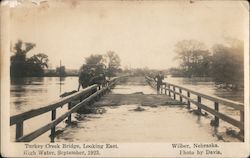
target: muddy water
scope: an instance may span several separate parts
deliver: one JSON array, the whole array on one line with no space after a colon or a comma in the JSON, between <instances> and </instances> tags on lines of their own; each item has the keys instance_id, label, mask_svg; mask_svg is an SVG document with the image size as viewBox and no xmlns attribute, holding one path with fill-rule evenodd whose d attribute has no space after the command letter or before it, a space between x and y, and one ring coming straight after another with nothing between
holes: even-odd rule
<instances>
[{"instance_id":1,"label":"muddy water","mask_svg":"<svg viewBox=\"0 0 250 158\"><path fill-rule=\"evenodd\" d=\"M138 104L130 104L128 105L122 105L113 107L109 106L103 107L106 112L102 114L91 114L85 115L84 121L73 120L77 122L75 126L64 128L67 125L63 122L57 126L57 130L64 130L63 134L59 135L56 141L60 142L77 141L126 141L168 141L194 141L198 140L211 141L218 141L217 137L213 136L214 129L209 126L209 119L192 115L180 106L176 107L159 106L155 107L143 107L146 111L131 111L139 106ZM77 88L77 77L69 77L59 80L59 78L29 78L12 81L11 86L11 96L10 111L11 115L19 113L35 108L43 106L58 98L61 93L73 90ZM117 86L112 92L114 94L129 94L138 92L142 92L145 94L155 94L155 91L144 83L139 83L134 80ZM28 133L40 127L50 121L51 114L49 113L34 118L34 119L25 121L24 126L24 134ZM34 140L38 142L49 142L49 132ZM228 126L227 124L222 123L219 132L223 133ZM66 107L57 109L57 116L58 116L66 111ZM15 130L15 126L11 126L11 139L14 140ZM201 84L191 85L192 86L200 87L205 87L205 82ZM215 85L209 84L206 88L214 89L210 87ZM212 93L217 92L216 89L211 91L206 91ZM228 141L237 141L237 140L229 138ZM112 133L116 134L116 137L112 137ZM151 125L155 125L155 128L150 128ZM230 111L234 114L234 109ZM190 135L196 131L197 133ZM177 81L180 82L186 83L183 81ZM174 138L172 134L176 135Z\"/></svg>"},{"instance_id":2,"label":"muddy water","mask_svg":"<svg viewBox=\"0 0 250 158\"><path fill-rule=\"evenodd\" d=\"M10 95L10 115L14 115L30 110L34 108L42 107L47 105L53 101L60 99L59 95L66 91L71 91L77 89L78 84L77 80L79 79L76 77L68 77L64 78L54 77L31 77L29 78L17 78L11 80ZM24 122L24 135L37 129L51 121L51 113L46 113L35 117ZM47 132L36 139L36 141L49 142L50 140L49 136L51 132ZM67 107L66 106L57 109L57 116L61 115L67 111ZM11 126L11 140L15 140L15 126ZM55 128L60 129L65 127L65 123L62 122Z\"/></svg>"},{"instance_id":3,"label":"muddy water","mask_svg":"<svg viewBox=\"0 0 250 158\"><path fill-rule=\"evenodd\" d=\"M136 101L135 104L128 102L128 104L124 104L112 106L106 103L106 106L102 106L101 108L104 113L100 114L89 114L81 115L82 119L80 121L76 119L74 127L69 127L65 129L63 133L57 136L56 141L59 142L131 142L185 142L203 141L207 142L226 141L238 141L237 139L227 136L223 130L224 126L216 131L209 124L211 118L197 116L189 112L185 107L185 105L166 105L144 106ZM139 94L143 95L154 94L156 93L154 89L142 84L131 85L131 82L130 85L126 84L117 85L107 97L96 103L96 105L101 104L112 98L111 96L117 94L127 95L132 94Z\"/></svg>"},{"instance_id":4,"label":"muddy water","mask_svg":"<svg viewBox=\"0 0 250 158\"><path fill-rule=\"evenodd\" d=\"M143 107L144 111L134 111L139 105L122 105L117 107L105 107L106 113L102 114L90 114L86 116L85 121L79 122L77 126L79 128L67 128L64 133L57 138L57 142L63 142L67 141L72 142L137 142L164 142L187 141L185 142L194 141L217 141L217 137L213 137L209 131L209 127L201 123L197 123L197 118L194 117L181 107L170 107L164 106L155 108L149 107Z\"/></svg>"},{"instance_id":5,"label":"muddy water","mask_svg":"<svg viewBox=\"0 0 250 158\"><path fill-rule=\"evenodd\" d=\"M209 95L213 95L219 97L235 101L242 102L243 104L244 100L244 90L238 90L238 91L230 89L220 88L210 79L208 78L177 78L169 76L170 77L165 78L165 81L171 83L185 87L201 93Z\"/></svg>"}]
</instances>

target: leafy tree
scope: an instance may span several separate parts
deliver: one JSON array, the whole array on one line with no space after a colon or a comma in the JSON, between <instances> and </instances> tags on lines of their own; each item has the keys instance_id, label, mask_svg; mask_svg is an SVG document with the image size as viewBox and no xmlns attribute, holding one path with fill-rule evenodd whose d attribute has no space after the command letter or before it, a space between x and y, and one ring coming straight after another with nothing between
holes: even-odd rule
<instances>
[{"instance_id":1,"label":"leafy tree","mask_svg":"<svg viewBox=\"0 0 250 158\"><path fill-rule=\"evenodd\" d=\"M181 64L180 64L185 76L191 77L192 76L207 76L209 75L209 71L210 53L206 48L204 43L194 40L181 40L183 41L179 41L175 46L176 46L176 50L175 50L177 54L176 59L180 60Z\"/></svg>"},{"instance_id":2,"label":"leafy tree","mask_svg":"<svg viewBox=\"0 0 250 158\"><path fill-rule=\"evenodd\" d=\"M19 41L15 44L14 51L15 49L14 54L15 55L11 56L11 62L10 73L12 77L21 77L26 76L28 75L26 59L26 55L29 51L35 47L35 44L31 43L24 43L20 40L17 40ZM24 45L24 47L26 48L22 49Z\"/></svg>"},{"instance_id":3,"label":"leafy tree","mask_svg":"<svg viewBox=\"0 0 250 158\"><path fill-rule=\"evenodd\" d=\"M39 66L42 68L48 68L48 56L46 54L40 53L35 55L34 55L27 60L29 60L33 62L35 64L41 65Z\"/></svg>"},{"instance_id":4,"label":"leafy tree","mask_svg":"<svg viewBox=\"0 0 250 158\"><path fill-rule=\"evenodd\" d=\"M120 59L118 55L115 52L111 51L110 51L106 53L108 54L102 55L92 55L88 57L85 58L85 64L82 65L79 72L79 84L78 91L80 87L80 84L83 88L89 86L87 85L95 84L104 85L102 84L106 83L106 76L110 77L115 76L115 75L120 69L119 70L120 64Z\"/></svg>"},{"instance_id":5,"label":"leafy tree","mask_svg":"<svg viewBox=\"0 0 250 158\"><path fill-rule=\"evenodd\" d=\"M108 51L106 55L105 54L105 58L104 60L106 64L107 68L107 72L106 73L108 77L116 76L114 75L120 70L119 66L120 68L120 57L113 51Z\"/></svg>"},{"instance_id":6,"label":"leafy tree","mask_svg":"<svg viewBox=\"0 0 250 158\"><path fill-rule=\"evenodd\" d=\"M44 68L48 68L48 56L46 54L40 53L38 54L31 56L33 57L28 58L26 62L27 76L43 76L44 72Z\"/></svg>"},{"instance_id":7,"label":"leafy tree","mask_svg":"<svg viewBox=\"0 0 250 158\"><path fill-rule=\"evenodd\" d=\"M14 55L11 56L11 62L10 71L11 77L17 77L36 76L42 76L44 73L44 68L47 68L48 66L48 57L47 55L42 53L36 54L29 58L26 57L27 53L36 46L32 43L24 43L20 40L18 40L14 47Z\"/></svg>"},{"instance_id":8,"label":"leafy tree","mask_svg":"<svg viewBox=\"0 0 250 158\"><path fill-rule=\"evenodd\" d=\"M212 68L212 77L214 78L215 82L220 83L226 84L226 86L232 85L232 88L236 89L243 85L244 75L244 45L243 41L237 40L230 40L230 42L228 42L228 46L224 45L218 44L213 47Z\"/></svg>"},{"instance_id":9,"label":"leafy tree","mask_svg":"<svg viewBox=\"0 0 250 158\"><path fill-rule=\"evenodd\" d=\"M90 71L88 72L93 74L91 75L94 75L105 74L105 70L104 59L103 55L99 55L99 54L97 55L92 55L86 58L85 59L86 64L85 67L86 68Z\"/></svg>"},{"instance_id":10,"label":"leafy tree","mask_svg":"<svg viewBox=\"0 0 250 158\"><path fill-rule=\"evenodd\" d=\"M101 82L98 80L103 80L105 77L105 66L103 62L103 56L101 55L92 55L90 56L85 58L85 64L82 65L79 72L79 84L78 91L80 87L80 85L84 88L91 84L93 84L93 80L95 80L95 82ZM99 76L103 76L99 78L98 78ZM99 79L96 79L97 78Z\"/></svg>"}]
</instances>

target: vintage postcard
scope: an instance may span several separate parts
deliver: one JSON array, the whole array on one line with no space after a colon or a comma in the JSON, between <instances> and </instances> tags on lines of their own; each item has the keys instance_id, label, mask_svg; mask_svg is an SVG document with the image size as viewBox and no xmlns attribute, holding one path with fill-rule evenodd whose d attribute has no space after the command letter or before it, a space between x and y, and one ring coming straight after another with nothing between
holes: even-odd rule
<instances>
[{"instance_id":1,"label":"vintage postcard","mask_svg":"<svg viewBox=\"0 0 250 158\"><path fill-rule=\"evenodd\" d=\"M1 21L0 25L1 39L1 153L1 157L248 157L250 153L249 138L249 2L242 0L235 1L229 0L216 0L212 1L200 0L172 0L160 1L129 0L125 1L113 0L104 1L74 0L2 0L1 5Z\"/></svg>"}]
</instances>

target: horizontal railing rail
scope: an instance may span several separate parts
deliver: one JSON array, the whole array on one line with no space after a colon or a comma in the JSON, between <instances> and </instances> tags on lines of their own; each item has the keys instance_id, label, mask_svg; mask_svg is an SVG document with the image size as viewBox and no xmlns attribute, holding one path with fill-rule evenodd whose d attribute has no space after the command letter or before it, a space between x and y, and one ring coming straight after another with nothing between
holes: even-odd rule
<instances>
[{"instance_id":1,"label":"horizontal railing rail","mask_svg":"<svg viewBox=\"0 0 250 158\"><path fill-rule=\"evenodd\" d=\"M93 85L91 86L86 88L74 94L58 100L48 105L39 107L40 108L32 109L30 110L10 117L10 125L13 125L24 121L25 120L29 119L55 109L59 107L61 107L67 103L71 101L75 100L81 97L81 96L90 92L93 90L97 89L97 85Z\"/></svg>"},{"instance_id":2,"label":"horizontal railing rail","mask_svg":"<svg viewBox=\"0 0 250 158\"><path fill-rule=\"evenodd\" d=\"M123 77L116 77L112 79L111 79L107 86L106 86L99 90L97 89L98 85L93 85L71 95L54 102L46 106L45 106L27 111L10 117L10 126L15 125L16 125L16 141L19 142L28 142L38 137L49 130L51 130L51 142L54 142L55 130L56 125L63 121L64 119L68 117L68 122L72 121L71 120L71 114L76 111L83 106L102 96L108 90L114 86L118 80L119 79ZM51 111L51 122L43 126L36 130L25 135L23 135L23 125L25 120L31 119L35 117ZM60 116L61 117L56 118L56 109L65 105L68 104L68 111ZM72 106L72 101L76 101L79 100L81 101L76 105Z\"/></svg>"},{"instance_id":3,"label":"horizontal railing rail","mask_svg":"<svg viewBox=\"0 0 250 158\"><path fill-rule=\"evenodd\" d=\"M186 99L187 103L187 106L190 110L190 107L191 103L197 106L198 110L198 111L201 115L202 111L202 109L213 115L214 115L214 120L213 125L217 127L218 125L219 127L219 121L220 119L240 129L239 135L243 136L242 140L243 139L244 140L244 104L239 102L237 102L222 98L214 96L204 94L178 85L169 83L164 81L161 85L160 92L162 94L164 93L169 95L171 98L173 95L173 99L177 100L176 94L178 97L179 95L180 102L183 102L183 99ZM222 105L230 107L236 110L240 111L240 120L237 120L219 111L219 105ZM146 81L154 88L156 88L156 82L153 78L146 76ZM202 103L202 98L203 98L210 101L214 103L214 108L212 108ZM197 100L193 99L189 96L194 95L198 96L197 97ZM184 91L186 91L186 95L184 95Z\"/></svg>"},{"instance_id":4,"label":"horizontal railing rail","mask_svg":"<svg viewBox=\"0 0 250 158\"><path fill-rule=\"evenodd\" d=\"M214 96L212 96L204 94L188 89L184 87L173 84L167 83L166 84L171 86L174 87L187 91L188 91L193 94L201 96L201 97L215 102L220 103L224 105L229 106L235 109L242 111L244 111L244 104L242 103L233 101L226 99Z\"/></svg>"}]
</instances>

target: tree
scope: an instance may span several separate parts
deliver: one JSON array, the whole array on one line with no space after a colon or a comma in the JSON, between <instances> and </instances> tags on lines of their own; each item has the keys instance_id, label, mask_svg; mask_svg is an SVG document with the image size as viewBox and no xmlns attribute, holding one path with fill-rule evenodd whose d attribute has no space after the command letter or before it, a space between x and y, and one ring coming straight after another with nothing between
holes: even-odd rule
<instances>
[{"instance_id":1,"label":"tree","mask_svg":"<svg viewBox=\"0 0 250 158\"><path fill-rule=\"evenodd\" d=\"M26 57L27 53L36 46L32 43L24 43L20 40L17 40L19 41L15 44L14 51L14 55L11 56L11 62L10 71L11 77L18 77L37 76L42 76L44 73L44 68L48 68L48 57L47 55L42 53L36 54L29 58ZM24 50L23 48L24 46Z\"/></svg>"},{"instance_id":2,"label":"tree","mask_svg":"<svg viewBox=\"0 0 250 158\"><path fill-rule=\"evenodd\" d=\"M228 46L219 44L213 46L212 68L212 76L216 83L222 84L226 84L226 86L227 86L231 85L233 89L238 89L240 85L241 86L243 85L244 75L244 45L243 41L237 40L231 40L228 42Z\"/></svg>"},{"instance_id":3,"label":"tree","mask_svg":"<svg viewBox=\"0 0 250 158\"><path fill-rule=\"evenodd\" d=\"M179 41L175 46L176 48L175 50L177 54L176 59L180 60L181 64L180 65L185 76L191 77L192 76L208 76L209 71L210 53L206 48L205 44L201 42L194 40L181 40L183 41Z\"/></svg>"},{"instance_id":4,"label":"tree","mask_svg":"<svg viewBox=\"0 0 250 158\"><path fill-rule=\"evenodd\" d=\"M60 76L61 77L62 77L66 76L66 70L65 66L60 66L56 68L56 74Z\"/></svg>"},{"instance_id":5,"label":"tree","mask_svg":"<svg viewBox=\"0 0 250 158\"><path fill-rule=\"evenodd\" d=\"M82 65L79 72L79 84L78 91L80 87L80 84L83 88L88 86L92 84L104 85L106 82L106 76L110 77L115 76L115 75L120 69L119 70L120 64L120 59L118 55L115 52L111 51L110 51L106 53L108 54L102 55L92 55L90 56L85 58L85 64Z\"/></svg>"},{"instance_id":6,"label":"tree","mask_svg":"<svg viewBox=\"0 0 250 158\"><path fill-rule=\"evenodd\" d=\"M35 64L41 65L39 66L42 68L48 68L48 56L46 54L40 53L35 55L34 54L31 58L27 59L30 60Z\"/></svg>"},{"instance_id":7,"label":"tree","mask_svg":"<svg viewBox=\"0 0 250 158\"><path fill-rule=\"evenodd\" d=\"M86 69L90 70L89 71L89 73L92 73L94 75L105 74L105 70L104 59L103 55L96 54L98 55L92 55L88 57L85 58L86 65L84 65Z\"/></svg>"},{"instance_id":8,"label":"tree","mask_svg":"<svg viewBox=\"0 0 250 158\"><path fill-rule=\"evenodd\" d=\"M104 62L105 61L107 67L107 71L106 73L108 77L112 77L116 75L116 73L120 70L119 66L120 68L120 57L113 51L108 51L105 56Z\"/></svg>"},{"instance_id":9,"label":"tree","mask_svg":"<svg viewBox=\"0 0 250 158\"><path fill-rule=\"evenodd\" d=\"M35 47L35 44L31 43L24 43L20 40L17 40L19 41L15 44L14 51L15 49L14 54L15 55L11 56L11 62L10 73L12 77L21 77L26 76L28 75L26 59L26 55L29 51ZM23 50L23 44L25 48Z\"/></svg>"},{"instance_id":10,"label":"tree","mask_svg":"<svg viewBox=\"0 0 250 158\"><path fill-rule=\"evenodd\" d=\"M103 62L103 56L101 55L92 55L90 56L85 58L85 64L82 65L79 72L79 86L81 85L84 88L94 83L94 80L99 83L100 81L98 80L104 80L105 78L105 66ZM80 87L78 87L78 91L79 89ZM97 78L99 79L96 79Z\"/></svg>"},{"instance_id":11,"label":"tree","mask_svg":"<svg viewBox=\"0 0 250 158\"><path fill-rule=\"evenodd\" d=\"M27 72L27 76L43 76L44 72L44 68L48 68L48 56L46 54L40 53L35 55L34 55L31 57L27 59L26 63L27 69L26 67Z\"/></svg>"}]
</instances>

